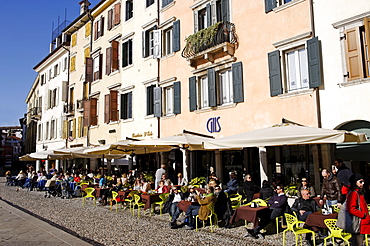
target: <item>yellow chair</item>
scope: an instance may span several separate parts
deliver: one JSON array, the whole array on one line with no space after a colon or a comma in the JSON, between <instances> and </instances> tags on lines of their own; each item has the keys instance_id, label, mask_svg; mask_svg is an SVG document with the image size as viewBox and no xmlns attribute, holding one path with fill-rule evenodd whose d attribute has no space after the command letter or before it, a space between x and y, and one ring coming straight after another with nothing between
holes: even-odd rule
<instances>
[{"instance_id":1,"label":"yellow chair","mask_svg":"<svg viewBox=\"0 0 370 246\"><path fill-rule=\"evenodd\" d=\"M241 203L242 195L236 194L238 195L230 197L230 200L232 205L232 209L236 209L240 207L241 205Z\"/></svg>"},{"instance_id":2,"label":"yellow chair","mask_svg":"<svg viewBox=\"0 0 370 246\"><path fill-rule=\"evenodd\" d=\"M346 245L350 245L349 239L353 236L349 233L344 233L342 228L337 227L336 222L337 224L337 219L325 219L324 222L325 224L328 228L330 232L330 234L328 237L324 238L324 245L327 245L327 239L332 238L339 238L343 240L348 244Z\"/></svg>"},{"instance_id":3,"label":"yellow chair","mask_svg":"<svg viewBox=\"0 0 370 246\"><path fill-rule=\"evenodd\" d=\"M256 199L255 199L250 202L246 204L245 205L245 206L249 206L253 203L257 203L259 207L265 206L269 206L268 205L266 201L259 198L258 198Z\"/></svg>"},{"instance_id":4,"label":"yellow chair","mask_svg":"<svg viewBox=\"0 0 370 246\"><path fill-rule=\"evenodd\" d=\"M315 246L316 246L315 235L314 231L308 229L304 229L304 228L298 226L298 221L297 217L294 216L287 213L285 213L285 216L287 224L287 229L283 231L283 246L287 245L286 244L286 233L289 231L293 232L295 236L295 238L296 246L298 245L298 236L300 236L300 243L302 246L302 234L304 234L311 233L314 245Z\"/></svg>"},{"instance_id":5,"label":"yellow chair","mask_svg":"<svg viewBox=\"0 0 370 246\"><path fill-rule=\"evenodd\" d=\"M133 213L133 205L135 201L134 198L134 194L138 194L140 192L135 190L133 191L131 191L128 196L128 197L125 198L125 202L127 202L126 205L127 203L130 205L128 205L130 209L130 212Z\"/></svg>"},{"instance_id":6,"label":"yellow chair","mask_svg":"<svg viewBox=\"0 0 370 246\"><path fill-rule=\"evenodd\" d=\"M340 209L337 204L333 204L335 205L332 205L332 208L333 212L337 213L341 210Z\"/></svg>"},{"instance_id":7,"label":"yellow chair","mask_svg":"<svg viewBox=\"0 0 370 246\"><path fill-rule=\"evenodd\" d=\"M188 190L188 186L183 186L180 188L181 192L185 194Z\"/></svg>"},{"instance_id":8,"label":"yellow chair","mask_svg":"<svg viewBox=\"0 0 370 246\"><path fill-rule=\"evenodd\" d=\"M118 203L122 201L118 201L117 197L118 195L118 193L114 191L112 191L112 199L110 201L110 210L112 210L113 201L115 201L116 205L116 212L118 212ZM122 208L122 204L121 202L121 206Z\"/></svg>"},{"instance_id":9,"label":"yellow chair","mask_svg":"<svg viewBox=\"0 0 370 246\"><path fill-rule=\"evenodd\" d=\"M216 213L215 212L214 207L214 203L210 203L208 206L209 211L210 209L210 215L209 213L208 218L210 222L210 229L212 233L213 231L213 227L218 227L218 218ZM195 219L196 221L196 231L198 231L198 219L199 215L197 215ZM215 225L213 226L212 220L212 216L214 217L215 221ZM203 220L203 227L205 226L205 222Z\"/></svg>"},{"instance_id":10,"label":"yellow chair","mask_svg":"<svg viewBox=\"0 0 370 246\"><path fill-rule=\"evenodd\" d=\"M83 191L87 194L84 196L83 195L82 202L82 206L84 207L86 202L86 198L91 198L89 197L93 198L94 202L94 205L96 205L96 199L94 195L93 196L93 192L96 190L93 188L87 188Z\"/></svg>"},{"instance_id":11,"label":"yellow chair","mask_svg":"<svg viewBox=\"0 0 370 246\"><path fill-rule=\"evenodd\" d=\"M159 199L160 197L161 201L157 202L154 203L154 205L159 205L160 207L160 217L162 214L163 204L166 202L169 195L169 193L163 193L159 195Z\"/></svg>"},{"instance_id":12,"label":"yellow chair","mask_svg":"<svg viewBox=\"0 0 370 246\"><path fill-rule=\"evenodd\" d=\"M133 216L134 214L134 209L136 205L138 208L138 216L140 219L140 207L145 207L145 203L140 202L141 197L139 195L135 194L133 195L134 197L133 212Z\"/></svg>"}]
</instances>

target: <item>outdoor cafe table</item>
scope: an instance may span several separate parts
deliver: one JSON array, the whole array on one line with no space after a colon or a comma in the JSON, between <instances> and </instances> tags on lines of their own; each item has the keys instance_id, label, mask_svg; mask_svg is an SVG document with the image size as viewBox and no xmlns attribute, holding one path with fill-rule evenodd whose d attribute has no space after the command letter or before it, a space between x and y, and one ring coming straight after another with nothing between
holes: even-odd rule
<instances>
[{"instance_id":1,"label":"outdoor cafe table","mask_svg":"<svg viewBox=\"0 0 370 246\"><path fill-rule=\"evenodd\" d=\"M95 196L99 198L100 196L101 198L102 194L104 194L107 190L108 192L109 188L95 188Z\"/></svg>"},{"instance_id":2,"label":"outdoor cafe table","mask_svg":"<svg viewBox=\"0 0 370 246\"><path fill-rule=\"evenodd\" d=\"M264 210L268 209L268 206L265 206L253 208L248 206L242 206L238 208L237 208L234 213L231 219L230 220L230 224L232 224L237 221L241 219L246 220L244 221L252 222L254 226L254 228L258 226L259 218L261 216L258 216L264 212Z\"/></svg>"},{"instance_id":3,"label":"outdoor cafe table","mask_svg":"<svg viewBox=\"0 0 370 246\"><path fill-rule=\"evenodd\" d=\"M99 188L99 185L95 185L91 184L92 185L83 184L85 185L82 185L81 189L83 192L86 188L90 187L88 188L96 188L94 189Z\"/></svg>"},{"instance_id":4,"label":"outdoor cafe table","mask_svg":"<svg viewBox=\"0 0 370 246\"><path fill-rule=\"evenodd\" d=\"M161 201L161 198L158 196L161 194L157 193L155 194L141 194L142 203L146 203L145 204L144 210L145 209L151 208L151 205L156 202Z\"/></svg>"},{"instance_id":5,"label":"outdoor cafe table","mask_svg":"<svg viewBox=\"0 0 370 246\"><path fill-rule=\"evenodd\" d=\"M323 215L323 214L319 212L315 212L310 214L309 214L305 222L305 227L309 227L313 229L314 231L318 231L318 228L327 228L327 227L324 222L325 219L337 219L338 215L337 213L333 213L328 215Z\"/></svg>"},{"instance_id":6,"label":"outdoor cafe table","mask_svg":"<svg viewBox=\"0 0 370 246\"><path fill-rule=\"evenodd\" d=\"M132 190L127 190L125 191L118 191L118 196L121 200L122 201L123 201L127 198L129 194Z\"/></svg>"}]
</instances>

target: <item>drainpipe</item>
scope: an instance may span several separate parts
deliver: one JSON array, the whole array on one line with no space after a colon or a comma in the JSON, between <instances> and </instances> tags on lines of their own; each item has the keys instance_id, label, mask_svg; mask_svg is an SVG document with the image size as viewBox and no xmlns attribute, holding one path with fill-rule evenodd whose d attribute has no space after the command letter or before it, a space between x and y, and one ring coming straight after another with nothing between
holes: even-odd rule
<instances>
[{"instance_id":1,"label":"drainpipe","mask_svg":"<svg viewBox=\"0 0 370 246\"><path fill-rule=\"evenodd\" d=\"M70 50L63 45L62 44L62 48L66 50L68 52L67 69L67 88L65 89L69 88L69 84L70 80ZM69 98L69 89L68 90L66 93L67 97L66 95L66 98L68 104ZM69 147L68 146L68 139L69 138L65 139L65 148Z\"/></svg>"},{"instance_id":2,"label":"drainpipe","mask_svg":"<svg viewBox=\"0 0 370 246\"><path fill-rule=\"evenodd\" d=\"M94 19L91 14L91 10L89 9L88 9L86 10L88 18L91 22L90 32L90 53L92 52L93 44L93 36L92 38L93 32L93 21ZM90 124L88 124L87 128L86 145L86 146L90 146ZM90 96L91 92L91 88L90 84L89 85L89 91L88 93ZM90 83L91 82L88 82L86 83Z\"/></svg>"},{"instance_id":3,"label":"drainpipe","mask_svg":"<svg viewBox=\"0 0 370 246\"><path fill-rule=\"evenodd\" d=\"M160 76L160 58L157 58L157 76L158 80L157 81L157 85L155 86L159 86ZM162 2L158 0L157 3L157 11L158 27L160 23L160 2ZM160 117L156 118L158 119L157 129L158 133L157 132L157 137L160 138ZM161 105L162 107L162 102ZM162 53L162 50L161 51Z\"/></svg>"}]
</instances>

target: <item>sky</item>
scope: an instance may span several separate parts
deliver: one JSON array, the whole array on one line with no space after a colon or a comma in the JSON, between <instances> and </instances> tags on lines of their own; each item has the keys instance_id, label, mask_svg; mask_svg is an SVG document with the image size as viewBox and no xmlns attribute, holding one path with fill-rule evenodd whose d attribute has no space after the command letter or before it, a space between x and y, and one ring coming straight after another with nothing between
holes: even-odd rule
<instances>
[{"instance_id":1,"label":"sky","mask_svg":"<svg viewBox=\"0 0 370 246\"><path fill-rule=\"evenodd\" d=\"M79 16L79 2L82 0L18 0L14 1L4 0L0 0L0 15L3 21L0 22L0 28L1 32L0 39L0 126L15 126L19 125L19 119L23 117L27 110L27 106L25 100L37 74L32 68L48 55L52 36L52 28L54 22L54 30L58 25L58 15L60 24L65 20L72 21ZM97 4L100 0L90 0L91 5L90 8Z\"/></svg>"}]
</instances>

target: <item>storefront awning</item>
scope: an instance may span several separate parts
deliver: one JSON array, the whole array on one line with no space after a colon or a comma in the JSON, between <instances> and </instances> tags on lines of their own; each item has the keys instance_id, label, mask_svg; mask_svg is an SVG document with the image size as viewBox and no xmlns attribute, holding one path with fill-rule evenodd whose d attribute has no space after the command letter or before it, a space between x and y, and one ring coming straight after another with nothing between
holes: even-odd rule
<instances>
[{"instance_id":1,"label":"storefront awning","mask_svg":"<svg viewBox=\"0 0 370 246\"><path fill-rule=\"evenodd\" d=\"M337 130L333 130L318 128L294 125L295 124L281 124L257 130L247 132L226 137L214 140L209 140L204 142L204 149L233 149L251 147L275 146L292 145L317 144L339 143L348 142L365 142L367 139L365 134L353 132Z\"/></svg>"}]
</instances>

